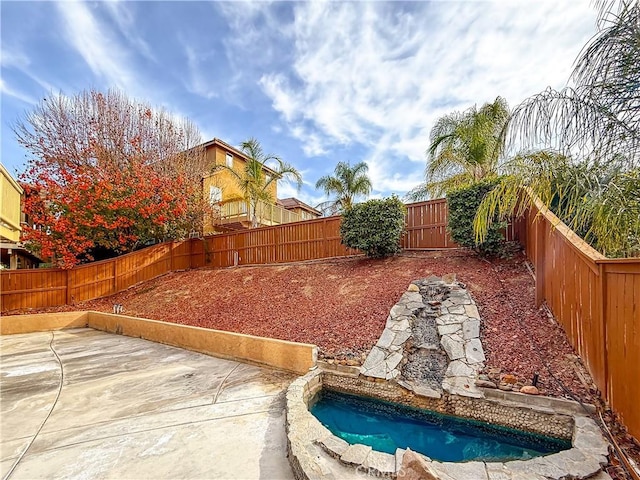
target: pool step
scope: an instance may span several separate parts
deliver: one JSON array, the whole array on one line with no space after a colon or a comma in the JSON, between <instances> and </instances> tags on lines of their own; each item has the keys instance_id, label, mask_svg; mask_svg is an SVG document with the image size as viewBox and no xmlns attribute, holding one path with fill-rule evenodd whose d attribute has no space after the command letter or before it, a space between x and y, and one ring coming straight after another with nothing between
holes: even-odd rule
<instances>
[{"instance_id":1,"label":"pool step","mask_svg":"<svg viewBox=\"0 0 640 480\"><path fill-rule=\"evenodd\" d=\"M362 469L375 477L396 478L397 465L401 464L402 458L401 456L398 464L398 451L395 456L389 454L373 450L370 446L359 444L352 445L334 435L330 435L316 443L331 456L339 460L345 465L350 466L355 466L358 470ZM401 450L402 454L405 450Z\"/></svg>"}]
</instances>

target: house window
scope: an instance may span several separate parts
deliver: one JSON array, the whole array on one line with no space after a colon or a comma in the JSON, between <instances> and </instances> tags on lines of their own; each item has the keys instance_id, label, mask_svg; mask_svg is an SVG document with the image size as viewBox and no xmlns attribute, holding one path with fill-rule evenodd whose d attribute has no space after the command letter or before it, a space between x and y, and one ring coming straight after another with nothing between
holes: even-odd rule
<instances>
[{"instance_id":1,"label":"house window","mask_svg":"<svg viewBox=\"0 0 640 480\"><path fill-rule=\"evenodd\" d=\"M216 204L222 201L222 189L218 187L212 185L210 186L209 195L209 200L212 205Z\"/></svg>"},{"instance_id":2,"label":"house window","mask_svg":"<svg viewBox=\"0 0 640 480\"><path fill-rule=\"evenodd\" d=\"M233 166L233 155L230 153L226 153L226 165L227 167L232 168Z\"/></svg>"}]
</instances>

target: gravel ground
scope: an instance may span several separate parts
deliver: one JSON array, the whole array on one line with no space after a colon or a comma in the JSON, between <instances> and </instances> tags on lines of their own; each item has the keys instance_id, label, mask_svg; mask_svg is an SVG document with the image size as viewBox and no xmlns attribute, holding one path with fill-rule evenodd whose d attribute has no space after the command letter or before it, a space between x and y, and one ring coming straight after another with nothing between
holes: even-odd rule
<instances>
[{"instance_id":1,"label":"gravel ground","mask_svg":"<svg viewBox=\"0 0 640 480\"><path fill-rule=\"evenodd\" d=\"M481 337L487 359L485 372L497 382L503 374L513 374L523 383L528 383L536 372L539 376L538 386L542 394L596 403L600 401L590 377L562 329L544 308L537 309L534 302L535 282L523 256L519 253L510 259L487 261L465 251L454 250L446 252L406 252L393 258L374 260L358 257L280 265L215 269L202 269L171 273L112 296L75 305L48 309L43 311L86 309L110 312L114 303L123 304L124 314L177 323L316 344L322 357L340 362L360 363L382 332L389 312L412 280L452 273L467 286L477 304L482 318ZM610 414L608 423L618 440L633 457L639 458L637 446ZM616 478L626 478L616 473L615 460L609 471Z\"/></svg>"}]
</instances>

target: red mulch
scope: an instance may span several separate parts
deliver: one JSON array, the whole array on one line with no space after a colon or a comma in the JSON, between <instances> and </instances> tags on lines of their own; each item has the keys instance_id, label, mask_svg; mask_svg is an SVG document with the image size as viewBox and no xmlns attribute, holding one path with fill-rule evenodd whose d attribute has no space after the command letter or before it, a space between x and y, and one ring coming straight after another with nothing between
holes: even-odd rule
<instances>
[{"instance_id":1,"label":"red mulch","mask_svg":"<svg viewBox=\"0 0 640 480\"><path fill-rule=\"evenodd\" d=\"M534 280L525 265L525 258L519 255L512 259L489 262L463 251L406 253L393 258L373 260L360 257L282 265L196 270L168 274L115 295L75 305L49 309L45 311L88 309L109 312L115 303L123 305L125 314L177 323L316 344L322 357L341 359L361 359L376 342L382 331L389 312L412 280L455 272L458 281L465 283L477 303L483 320L482 339L487 359L487 368L517 375L525 383L537 372L540 377L540 388L544 393L557 396L569 396L551 377L546 364L574 395L584 400L592 398L576 371L580 365L561 328L534 305Z\"/></svg>"},{"instance_id":2,"label":"red mulch","mask_svg":"<svg viewBox=\"0 0 640 480\"><path fill-rule=\"evenodd\" d=\"M444 252L407 252L389 259L373 260L360 257L282 265L195 270L168 274L113 296L76 305L47 309L51 311L86 309L110 312L114 303L123 304L124 314L190 325L316 344L322 357L359 362L377 341L384 327L389 312L412 280L452 273L466 285L476 302L483 320L481 335L486 357L486 372L497 381L505 373L515 374L522 383L528 383L536 372L539 376L538 386L542 394L577 399L591 403L599 402L595 387L560 326L544 310L535 307L534 298L535 283L522 254L508 260L487 261L464 251ZM635 457L638 451L632 440L627 439L618 423L611 419L610 428L617 429L616 436ZM610 466L610 473L620 479L614 468Z\"/></svg>"}]
</instances>

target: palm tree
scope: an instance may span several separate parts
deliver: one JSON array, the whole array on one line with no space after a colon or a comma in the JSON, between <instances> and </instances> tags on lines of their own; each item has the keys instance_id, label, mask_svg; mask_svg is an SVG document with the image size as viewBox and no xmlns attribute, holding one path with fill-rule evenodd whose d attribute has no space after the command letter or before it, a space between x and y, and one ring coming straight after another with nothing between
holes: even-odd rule
<instances>
[{"instance_id":1,"label":"palm tree","mask_svg":"<svg viewBox=\"0 0 640 480\"><path fill-rule=\"evenodd\" d=\"M316 183L316 189L322 189L327 196L334 196L334 199L318 205L318 208L326 213L334 214L348 210L353 206L357 197L362 196L367 196L371 193L372 186L371 182L367 174L368 170L368 165L364 162L358 163L352 167L348 162L339 162L335 167L333 176L328 175L320 178Z\"/></svg>"},{"instance_id":2,"label":"palm tree","mask_svg":"<svg viewBox=\"0 0 640 480\"><path fill-rule=\"evenodd\" d=\"M259 225L258 208L261 202L273 204L276 200L270 191L273 183L282 179L294 181L299 191L302 184L302 177L298 170L274 154L265 154L257 138L251 138L241 143L240 150L246 155L246 161L243 169L238 171L226 165L217 165L213 167L213 171L225 170L230 172L242 193L242 197L249 205L253 229Z\"/></svg>"},{"instance_id":3,"label":"palm tree","mask_svg":"<svg viewBox=\"0 0 640 480\"><path fill-rule=\"evenodd\" d=\"M502 97L497 97L494 102L485 104L479 109L474 106L465 112L454 112L440 118L430 132L430 143L427 153L428 160L425 174L426 182L415 188L406 196L410 199L417 200L442 196L449 190L473 184L496 175L499 161L504 149L506 127L509 120L509 108L507 103Z\"/></svg>"},{"instance_id":4,"label":"palm tree","mask_svg":"<svg viewBox=\"0 0 640 480\"><path fill-rule=\"evenodd\" d=\"M519 155L506 164L503 170L507 175L496 189L488 195L480 206L474 223L477 239L481 241L493 219L522 213L533 201L531 195L521 195L523 187L536 196L566 223L602 253L611 256L640 255L640 63L640 1L600 1L598 33L583 49L575 64L570 86L558 91L549 89L526 100L515 109L510 125L510 139L526 148L546 148L545 154Z\"/></svg>"}]
</instances>

